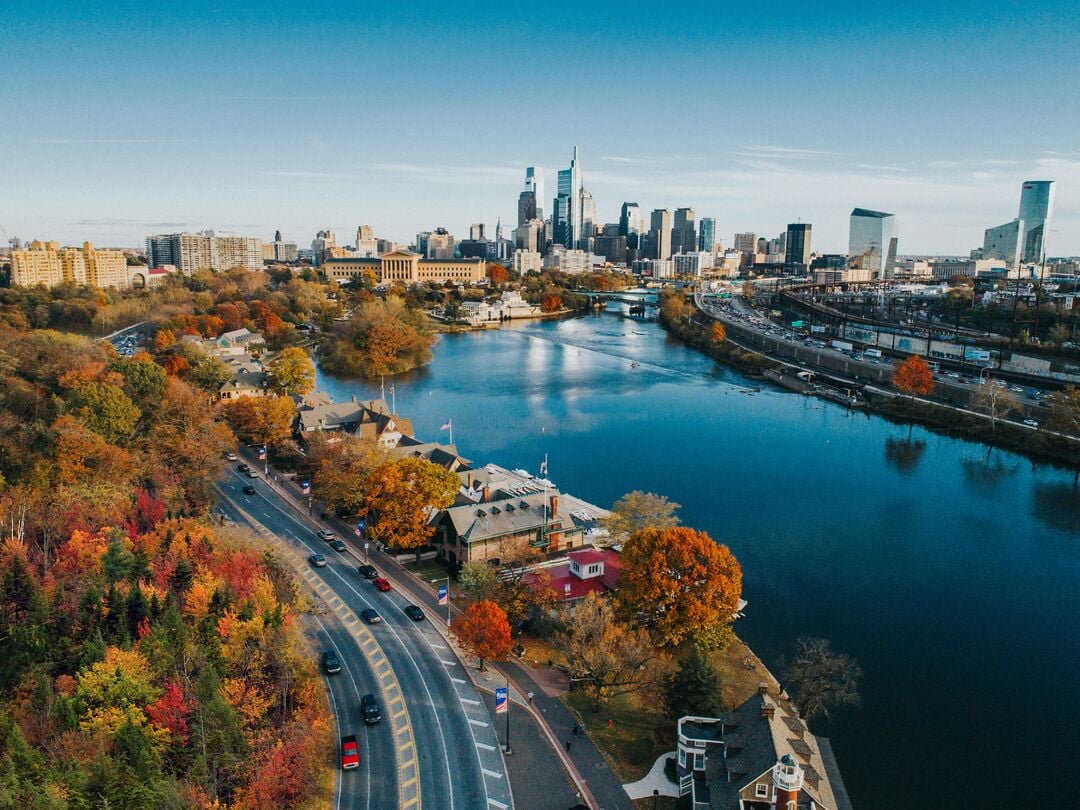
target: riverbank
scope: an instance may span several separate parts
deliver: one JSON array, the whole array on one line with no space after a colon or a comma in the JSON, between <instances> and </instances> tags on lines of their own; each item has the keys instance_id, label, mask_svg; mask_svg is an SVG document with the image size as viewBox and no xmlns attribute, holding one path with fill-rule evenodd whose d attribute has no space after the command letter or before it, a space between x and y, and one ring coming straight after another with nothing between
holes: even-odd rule
<instances>
[{"instance_id":1,"label":"riverbank","mask_svg":"<svg viewBox=\"0 0 1080 810\"><path fill-rule=\"evenodd\" d=\"M894 395L870 395L856 404L897 423L917 424L937 433L1014 452L1033 461L1053 464L1073 470L1080 470L1080 441L1051 431L1037 430L1000 420L993 424L984 416L957 408ZM737 346L728 339L718 343L711 339L710 330L691 317L673 323L661 313L660 324L664 329L690 347L751 377L763 377L789 391L806 394L851 407L851 399L828 389L809 385L787 375L781 380L776 376L786 365L767 356Z\"/></svg>"}]
</instances>

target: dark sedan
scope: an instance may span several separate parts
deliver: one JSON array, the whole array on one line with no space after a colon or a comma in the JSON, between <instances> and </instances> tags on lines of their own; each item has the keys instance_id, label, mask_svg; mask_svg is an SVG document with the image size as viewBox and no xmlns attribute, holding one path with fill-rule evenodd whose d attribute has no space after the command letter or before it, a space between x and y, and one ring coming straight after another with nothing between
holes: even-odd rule
<instances>
[{"instance_id":1,"label":"dark sedan","mask_svg":"<svg viewBox=\"0 0 1080 810\"><path fill-rule=\"evenodd\" d=\"M425 617L423 610L418 606L414 604L410 604L404 607L404 613L411 619L416 622L424 621Z\"/></svg>"},{"instance_id":2,"label":"dark sedan","mask_svg":"<svg viewBox=\"0 0 1080 810\"><path fill-rule=\"evenodd\" d=\"M373 609L368 608L361 611L360 616L365 623L372 624L381 623L381 616Z\"/></svg>"}]
</instances>

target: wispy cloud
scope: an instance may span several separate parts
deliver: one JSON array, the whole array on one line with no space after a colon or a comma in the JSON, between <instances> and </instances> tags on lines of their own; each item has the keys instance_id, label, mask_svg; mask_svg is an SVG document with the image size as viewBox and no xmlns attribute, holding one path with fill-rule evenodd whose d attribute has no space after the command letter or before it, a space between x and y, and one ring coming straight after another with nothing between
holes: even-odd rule
<instances>
[{"instance_id":1,"label":"wispy cloud","mask_svg":"<svg viewBox=\"0 0 1080 810\"><path fill-rule=\"evenodd\" d=\"M664 159L659 157L653 158L625 156L611 155L607 156L601 156L599 160L624 165L636 165L643 166L656 165L664 162Z\"/></svg>"},{"instance_id":2,"label":"wispy cloud","mask_svg":"<svg viewBox=\"0 0 1080 810\"><path fill-rule=\"evenodd\" d=\"M75 144L80 145L109 145L120 144L124 145L139 144L165 144L188 143L197 143L201 142L193 139L159 138L154 137L140 138L121 138L62 138L32 139L27 142L32 144L67 145Z\"/></svg>"},{"instance_id":3,"label":"wispy cloud","mask_svg":"<svg viewBox=\"0 0 1080 810\"><path fill-rule=\"evenodd\" d=\"M864 164L855 164L855 168L864 169L870 171L905 172L909 172L909 169L902 167L878 164Z\"/></svg>"},{"instance_id":4,"label":"wispy cloud","mask_svg":"<svg viewBox=\"0 0 1080 810\"><path fill-rule=\"evenodd\" d=\"M741 153L777 159L802 159L825 156L831 156L839 153L829 151L759 144L745 145L740 147Z\"/></svg>"}]
</instances>

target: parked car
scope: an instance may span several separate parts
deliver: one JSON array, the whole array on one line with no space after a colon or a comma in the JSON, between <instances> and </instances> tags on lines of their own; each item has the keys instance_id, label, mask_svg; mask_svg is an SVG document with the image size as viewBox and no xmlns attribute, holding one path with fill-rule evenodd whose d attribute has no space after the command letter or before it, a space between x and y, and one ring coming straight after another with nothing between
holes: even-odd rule
<instances>
[{"instance_id":1,"label":"parked car","mask_svg":"<svg viewBox=\"0 0 1080 810\"><path fill-rule=\"evenodd\" d=\"M375 567L371 565L366 564L358 567L358 571L360 575L369 580L378 577L378 573Z\"/></svg>"},{"instance_id":2,"label":"parked car","mask_svg":"<svg viewBox=\"0 0 1080 810\"><path fill-rule=\"evenodd\" d=\"M346 551L346 545L341 539L335 539L329 542L329 546L337 552L342 553Z\"/></svg>"},{"instance_id":3,"label":"parked car","mask_svg":"<svg viewBox=\"0 0 1080 810\"><path fill-rule=\"evenodd\" d=\"M328 564L326 560L320 553L314 553L308 556L309 561L314 567L319 568L324 567Z\"/></svg>"},{"instance_id":4,"label":"parked car","mask_svg":"<svg viewBox=\"0 0 1080 810\"><path fill-rule=\"evenodd\" d=\"M359 767L360 758L357 740L354 734L341 737L341 765L342 769L350 769Z\"/></svg>"},{"instance_id":5,"label":"parked car","mask_svg":"<svg viewBox=\"0 0 1080 810\"><path fill-rule=\"evenodd\" d=\"M381 592L386 592L391 590L391 585L387 580L381 577L377 577L371 580L373 585Z\"/></svg>"},{"instance_id":6,"label":"parked car","mask_svg":"<svg viewBox=\"0 0 1080 810\"><path fill-rule=\"evenodd\" d=\"M366 694L361 699L361 714L365 724L375 724L381 722L381 710L374 694Z\"/></svg>"},{"instance_id":7,"label":"parked car","mask_svg":"<svg viewBox=\"0 0 1080 810\"><path fill-rule=\"evenodd\" d=\"M341 670L341 664L340 660L335 652L331 650L327 650L322 653L322 667L326 674L338 674Z\"/></svg>"},{"instance_id":8,"label":"parked car","mask_svg":"<svg viewBox=\"0 0 1080 810\"><path fill-rule=\"evenodd\" d=\"M258 493L254 486L248 484L243 487L243 493L250 496Z\"/></svg>"},{"instance_id":9,"label":"parked car","mask_svg":"<svg viewBox=\"0 0 1080 810\"><path fill-rule=\"evenodd\" d=\"M372 624L381 623L381 618L377 612L373 609L368 608L361 611L360 616L363 621L368 624Z\"/></svg>"},{"instance_id":10,"label":"parked car","mask_svg":"<svg viewBox=\"0 0 1080 810\"><path fill-rule=\"evenodd\" d=\"M425 617L423 611L420 607L414 604L410 604L404 607L405 614L411 619L416 622L424 621Z\"/></svg>"},{"instance_id":11,"label":"parked car","mask_svg":"<svg viewBox=\"0 0 1080 810\"><path fill-rule=\"evenodd\" d=\"M317 530L317 535L321 540L329 542L335 538L334 533L324 529Z\"/></svg>"},{"instance_id":12,"label":"parked car","mask_svg":"<svg viewBox=\"0 0 1080 810\"><path fill-rule=\"evenodd\" d=\"M1038 421L1034 419L1030 418L1023 420L1023 424L1029 427L1036 428L1040 427Z\"/></svg>"},{"instance_id":13,"label":"parked car","mask_svg":"<svg viewBox=\"0 0 1080 810\"><path fill-rule=\"evenodd\" d=\"M245 474L248 478L253 479L259 478L257 471L249 467L245 472Z\"/></svg>"}]
</instances>

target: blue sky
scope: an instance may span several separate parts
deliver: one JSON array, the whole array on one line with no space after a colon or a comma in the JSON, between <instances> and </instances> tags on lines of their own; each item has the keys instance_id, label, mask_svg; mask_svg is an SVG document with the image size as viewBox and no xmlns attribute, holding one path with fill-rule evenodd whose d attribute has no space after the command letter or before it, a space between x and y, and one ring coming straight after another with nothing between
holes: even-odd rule
<instances>
[{"instance_id":1,"label":"blue sky","mask_svg":"<svg viewBox=\"0 0 1080 810\"><path fill-rule=\"evenodd\" d=\"M0 46L0 95L6 123L0 130L0 222L14 236L137 246L149 232L213 227L269 238L275 228L304 246L324 226L351 243L357 224L372 224L378 235L409 242L417 231L442 225L463 236L471 222L513 221L526 165L544 166L549 194L575 143L580 147L583 176L604 221L613 221L623 200L637 200L644 208L693 206L699 216L716 216L725 241L737 230L774 235L792 221L812 222L817 251L846 250L847 215L854 205L891 211L899 217L901 253L962 253L981 242L982 229L1014 218L1023 179L1059 181L1050 253L1080 255L1080 4L1052 1L1028 8L999 3L905 4L835 3L681 4L596 3L482 4L246 3L7 3Z\"/></svg>"}]
</instances>

